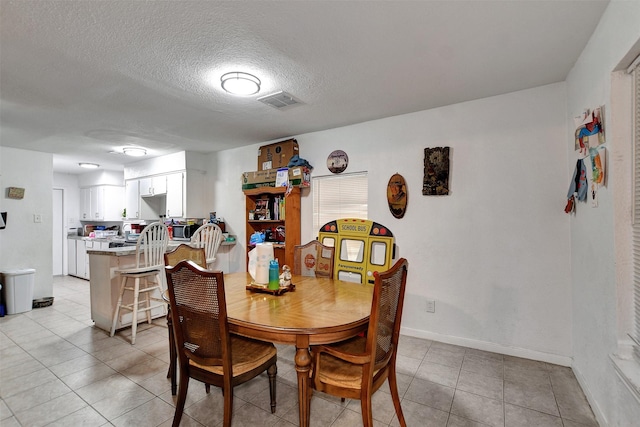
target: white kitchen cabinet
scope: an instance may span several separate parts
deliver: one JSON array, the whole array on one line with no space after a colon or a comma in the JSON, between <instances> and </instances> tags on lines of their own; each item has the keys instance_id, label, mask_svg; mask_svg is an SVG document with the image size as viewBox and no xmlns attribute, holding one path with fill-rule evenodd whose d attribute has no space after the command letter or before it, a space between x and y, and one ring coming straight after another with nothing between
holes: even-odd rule
<instances>
[{"instance_id":1,"label":"white kitchen cabinet","mask_svg":"<svg viewBox=\"0 0 640 427\"><path fill-rule=\"evenodd\" d=\"M77 275L77 263L76 254L77 252L76 247L78 239L68 239L67 245L68 253L68 274L75 276Z\"/></svg>"},{"instance_id":2,"label":"white kitchen cabinet","mask_svg":"<svg viewBox=\"0 0 640 427\"><path fill-rule=\"evenodd\" d=\"M183 177L183 173L174 173L166 176L166 184L167 182L166 191L166 217L179 218L184 216L183 208L184 204Z\"/></svg>"},{"instance_id":3,"label":"white kitchen cabinet","mask_svg":"<svg viewBox=\"0 0 640 427\"><path fill-rule=\"evenodd\" d=\"M126 217L129 219L141 219L140 203L139 180L127 180L125 183L125 197Z\"/></svg>"},{"instance_id":4,"label":"white kitchen cabinet","mask_svg":"<svg viewBox=\"0 0 640 427\"><path fill-rule=\"evenodd\" d=\"M101 186L94 187L90 187L90 192L91 220L104 220L105 216L104 205L104 197L105 187Z\"/></svg>"},{"instance_id":5,"label":"white kitchen cabinet","mask_svg":"<svg viewBox=\"0 0 640 427\"><path fill-rule=\"evenodd\" d=\"M88 240L76 239L68 239L69 270L69 274L77 277L89 280L90 276L89 257L86 250L100 250L109 248L109 241Z\"/></svg>"},{"instance_id":6,"label":"white kitchen cabinet","mask_svg":"<svg viewBox=\"0 0 640 427\"><path fill-rule=\"evenodd\" d=\"M92 219L91 195L90 188L84 188L80 190L80 205L81 209L80 216L81 220L87 220L87 221Z\"/></svg>"},{"instance_id":7,"label":"white kitchen cabinet","mask_svg":"<svg viewBox=\"0 0 640 427\"><path fill-rule=\"evenodd\" d=\"M87 266L87 258L85 242L84 240L76 240L76 276L82 278L89 279L89 274Z\"/></svg>"},{"instance_id":8,"label":"white kitchen cabinet","mask_svg":"<svg viewBox=\"0 0 640 427\"><path fill-rule=\"evenodd\" d=\"M84 221L122 221L122 211L124 208L124 188L119 186L94 186L80 190L81 206L80 218Z\"/></svg>"},{"instance_id":9,"label":"white kitchen cabinet","mask_svg":"<svg viewBox=\"0 0 640 427\"><path fill-rule=\"evenodd\" d=\"M139 179L139 191L141 197L146 197L159 195L166 194L167 190L167 183L165 175L143 178Z\"/></svg>"}]
</instances>

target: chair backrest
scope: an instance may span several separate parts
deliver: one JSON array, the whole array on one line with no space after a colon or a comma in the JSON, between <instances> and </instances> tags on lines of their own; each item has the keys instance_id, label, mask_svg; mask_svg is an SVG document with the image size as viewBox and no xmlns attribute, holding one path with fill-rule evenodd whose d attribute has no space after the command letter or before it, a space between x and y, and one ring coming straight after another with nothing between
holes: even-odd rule
<instances>
[{"instance_id":1,"label":"chair backrest","mask_svg":"<svg viewBox=\"0 0 640 427\"><path fill-rule=\"evenodd\" d=\"M136 245L136 267L162 268L164 265L164 257L169 239L168 230L166 226L159 222L155 222L146 226L141 232Z\"/></svg>"},{"instance_id":2,"label":"chair backrest","mask_svg":"<svg viewBox=\"0 0 640 427\"><path fill-rule=\"evenodd\" d=\"M196 230L191 239L191 245L195 247L200 247L205 249L207 264L214 262L215 258L223 237L221 228L215 224L209 223L203 225Z\"/></svg>"},{"instance_id":3,"label":"chair backrest","mask_svg":"<svg viewBox=\"0 0 640 427\"><path fill-rule=\"evenodd\" d=\"M206 257L204 248L194 248L186 244L181 244L169 252L165 253L164 258L165 266L174 266L183 260L190 260L199 266L206 269L207 268Z\"/></svg>"},{"instance_id":4,"label":"chair backrest","mask_svg":"<svg viewBox=\"0 0 640 427\"><path fill-rule=\"evenodd\" d=\"M304 245L298 245L294 247L294 259L293 274L305 276L332 277L333 275L334 248L321 244L318 240L314 240Z\"/></svg>"},{"instance_id":5,"label":"chair backrest","mask_svg":"<svg viewBox=\"0 0 640 427\"><path fill-rule=\"evenodd\" d=\"M367 336L366 353L376 355L372 359L373 367L371 373L387 364L397 349L398 344L408 268L407 259L401 258L388 270L381 273L374 273L375 279L372 306Z\"/></svg>"},{"instance_id":6,"label":"chair backrest","mask_svg":"<svg viewBox=\"0 0 640 427\"><path fill-rule=\"evenodd\" d=\"M191 261L183 260L173 267L165 267L175 339L180 358L186 357L200 364L209 366L222 365L225 372L231 372L230 340L228 327L223 275L221 271L212 271L203 269Z\"/></svg>"}]
</instances>

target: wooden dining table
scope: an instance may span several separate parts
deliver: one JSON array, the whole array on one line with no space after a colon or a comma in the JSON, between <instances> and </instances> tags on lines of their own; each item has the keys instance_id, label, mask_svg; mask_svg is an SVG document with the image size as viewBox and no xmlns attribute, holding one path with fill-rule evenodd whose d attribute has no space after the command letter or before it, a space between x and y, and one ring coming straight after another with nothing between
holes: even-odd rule
<instances>
[{"instance_id":1,"label":"wooden dining table","mask_svg":"<svg viewBox=\"0 0 640 427\"><path fill-rule=\"evenodd\" d=\"M311 367L310 345L334 343L354 336L366 329L371 309L373 290L372 286L324 278L293 276L292 281L296 289L279 295L274 295L247 290L246 286L251 282L251 277L246 273L224 274L225 289L228 317L231 332L251 338L297 346L294 360L297 373L300 426L309 426L309 415L306 402L309 396L309 375Z\"/></svg>"}]
</instances>

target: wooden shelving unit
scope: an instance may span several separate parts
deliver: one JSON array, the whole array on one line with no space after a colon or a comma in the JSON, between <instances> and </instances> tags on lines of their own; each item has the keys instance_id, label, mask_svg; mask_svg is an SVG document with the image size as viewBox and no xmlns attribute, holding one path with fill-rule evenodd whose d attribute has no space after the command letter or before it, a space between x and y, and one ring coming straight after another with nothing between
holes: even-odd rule
<instances>
[{"instance_id":1,"label":"wooden shelving unit","mask_svg":"<svg viewBox=\"0 0 640 427\"><path fill-rule=\"evenodd\" d=\"M294 247L300 244L301 237L300 224L300 213L301 197L300 188L294 186L289 194L285 196L286 187L263 187L243 191L246 197L246 211L245 215L246 225L247 252L253 248L249 243L249 239L253 233L284 226L285 232L285 242L274 242L274 255L279 261L280 266L287 264L293 268L294 256ZM284 205L278 212L280 219L272 219L277 217L273 207L274 201L279 199L283 200ZM269 209L268 217L264 209L265 201ZM254 219L250 219L250 212L254 212Z\"/></svg>"}]
</instances>

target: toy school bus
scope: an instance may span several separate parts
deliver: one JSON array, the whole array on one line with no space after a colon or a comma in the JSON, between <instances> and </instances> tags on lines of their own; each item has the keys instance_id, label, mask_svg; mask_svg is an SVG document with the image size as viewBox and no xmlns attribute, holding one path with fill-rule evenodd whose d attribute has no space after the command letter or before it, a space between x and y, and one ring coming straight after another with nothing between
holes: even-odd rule
<instances>
[{"instance_id":1,"label":"toy school bus","mask_svg":"<svg viewBox=\"0 0 640 427\"><path fill-rule=\"evenodd\" d=\"M360 283L374 283L374 271L382 272L391 268L395 250L393 235L388 228L370 220L348 218L331 221L320 228L318 238L321 243L335 248L334 263L334 278L341 280Z\"/></svg>"}]
</instances>

